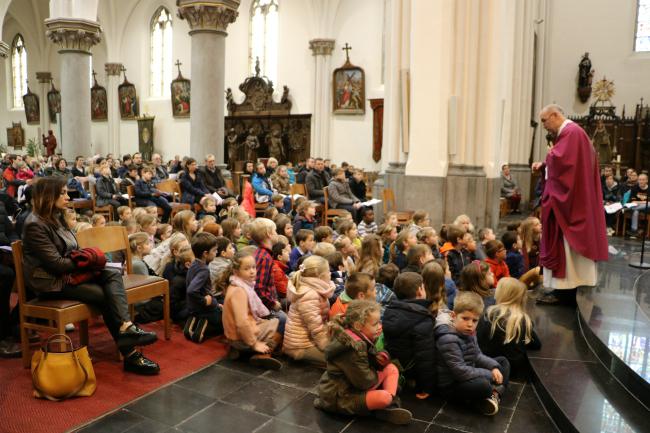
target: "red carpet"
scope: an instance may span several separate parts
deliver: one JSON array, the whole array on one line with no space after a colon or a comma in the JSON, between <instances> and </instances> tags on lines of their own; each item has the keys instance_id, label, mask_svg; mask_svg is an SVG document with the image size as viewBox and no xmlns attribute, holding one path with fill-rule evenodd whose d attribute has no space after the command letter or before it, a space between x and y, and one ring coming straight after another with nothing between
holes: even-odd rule
<instances>
[{"instance_id":1,"label":"red carpet","mask_svg":"<svg viewBox=\"0 0 650 433\"><path fill-rule=\"evenodd\" d=\"M199 345L186 340L182 334L182 329L174 324L171 341L164 340L162 321L142 326L148 330L156 331L160 339L157 343L144 348L144 354L159 363L162 371L156 376L140 376L124 372L121 362L117 360L116 348L108 332L102 323L91 325L89 331L90 351L97 380L97 390L93 396L76 398L61 402L54 402L33 398L30 371L22 368L21 359L0 359L0 433L16 433L63 432L87 422L119 407L170 382L186 376L223 357L227 352L227 346L216 339L212 338ZM75 332L70 334L76 344L77 336Z\"/></svg>"}]
</instances>

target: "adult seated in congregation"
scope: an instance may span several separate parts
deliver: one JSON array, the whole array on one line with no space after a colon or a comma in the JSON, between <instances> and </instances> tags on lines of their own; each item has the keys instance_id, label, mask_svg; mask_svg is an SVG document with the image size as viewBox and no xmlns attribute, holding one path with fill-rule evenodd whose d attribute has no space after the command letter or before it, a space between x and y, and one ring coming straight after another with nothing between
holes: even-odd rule
<instances>
[{"instance_id":1,"label":"adult seated in congregation","mask_svg":"<svg viewBox=\"0 0 650 433\"><path fill-rule=\"evenodd\" d=\"M273 195L276 191L266 173L266 169L264 163L260 162L256 164L255 171L251 179L251 183L255 193L255 201L258 203L270 203ZM291 208L291 198L288 196L284 198L284 207L283 212L288 213Z\"/></svg>"},{"instance_id":2,"label":"adult seated in congregation","mask_svg":"<svg viewBox=\"0 0 650 433\"><path fill-rule=\"evenodd\" d=\"M577 286L594 286L597 281L597 272L596 261L608 260L608 245L606 235L604 214L602 210L602 195L598 160L593 146L588 136L581 127L565 117L562 108L554 104L544 107L540 113L540 119L545 129L556 137L555 144L548 153L544 163L538 161L531 166L534 171L541 171L542 187L542 232L540 262L543 267L544 286L548 289L554 289L554 293L540 298L540 302L555 303L562 300L575 306L575 295Z\"/></svg>"},{"instance_id":3,"label":"adult seated in congregation","mask_svg":"<svg viewBox=\"0 0 650 433\"><path fill-rule=\"evenodd\" d=\"M350 185L347 179L343 168L338 168L333 171L334 176L331 180L328 187L329 202L329 206L335 209L343 209L347 210L352 214L355 221L358 221L358 211L362 206L362 205L358 198L352 193Z\"/></svg>"},{"instance_id":4,"label":"adult seated in congregation","mask_svg":"<svg viewBox=\"0 0 650 433\"><path fill-rule=\"evenodd\" d=\"M179 178L182 191L181 200L184 203L192 204L197 203L205 196L209 196L210 192L203 181L201 175L198 171L197 161L193 158L188 158L185 163L186 170L182 172Z\"/></svg>"},{"instance_id":5,"label":"adult seated in congregation","mask_svg":"<svg viewBox=\"0 0 650 433\"><path fill-rule=\"evenodd\" d=\"M510 172L510 168L508 164L504 164L502 167L501 180L502 180L501 193L501 197L508 199L510 209L512 213L519 213L519 205L521 201L521 191L516 182L512 177Z\"/></svg>"},{"instance_id":6,"label":"adult seated in congregation","mask_svg":"<svg viewBox=\"0 0 650 433\"><path fill-rule=\"evenodd\" d=\"M632 187L629 201L636 204L633 210L631 221L631 229L633 233L633 236L641 237L643 233L643 229L639 229L639 213L641 210L645 210L648 191L648 176L645 172L638 175L638 183Z\"/></svg>"},{"instance_id":7,"label":"adult seated in congregation","mask_svg":"<svg viewBox=\"0 0 650 433\"><path fill-rule=\"evenodd\" d=\"M2 176L4 185L6 189L6 193L13 198L16 198L19 185L20 186L30 182L23 180L17 179L18 169L18 163L23 159L18 156L13 154L5 155L5 160L8 164L4 169Z\"/></svg>"},{"instance_id":8,"label":"adult seated in congregation","mask_svg":"<svg viewBox=\"0 0 650 433\"><path fill-rule=\"evenodd\" d=\"M305 162L305 164L300 167L298 172L296 175L296 182L298 183L305 184L307 175L313 170L315 162L314 158L309 157Z\"/></svg>"},{"instance_id":9,"label":"adult seated in congregation","mask_svg":"<svg viewBox=\"0 0 650 433\"><path fill-rule=\"evenodd\" d=\"M162 162L162 158L160 154L154 153L151 161L154 174L152 180L154 183L158 183L166 179L168 179L169 175L166 166Z\"/></svg>"},{"instance_id":10,"label":"adult seated in congregation","mask_svg":"<svg viewBox=\"0 0 650 433\"><path fill-rule=\"evenodd\" d=\"M620 193L621 187L615 179L613 174L609 174L605 177L602 189L603 187L603 202L605 206L620 202L621 198L622 198ZM605 217L607 226L607 234L612 236L615 232L614 226L616 225L617 213L605 213Z\"/></svg>"},{"instance_id":11,"label":"adult seated in congregation","mask_svg":"<svg viewBox=\"0 0 650 433\"><path fill-rule=\"evenodd\" d=\"M199 171L202 177L204 183L210 193L216 193L223 198L231 196L234 196L233 192L228 190L222 173L220 169L216 164L216 159L214 155L208 154L205 158L205 166L200 167Z\"/></svg>"},{"instance_id":12,"label":"adult seated in congregation","mask_svg":"<svg viewBox=\"0 0 650 433\"><path fill-rule=\"evenodd\" d=\"M124 178L127 174L132 163L132 158L130 154L124 154L122 158L122 163L121 167L119 167L118 171L118 175L120 178Z\"/></svg>"},{"instance_id":13,"label":"adult seated in congregation","mask_svg":"<svg viewBox=\"0 0 650 433\"><path fill-rule=\"evenodd\" d=\"M305 182L308 195L310 200L312 200L322 204L324 203L324 195L323 188L329 185L330 177L324 169L324 162L322 158L316 158L314 164L314 168L307 174Z\"/></svg>"},{"instance_id":14,"label":"adult seated in congregation","mask_svg":"<svg viewBox=\"0 0 650 433\"><path fill-rule=\"evenodd\" d=\"M72 176L77 177L86 177L88 173L84 165L84 157L82 156L76 156L74 165L71 170Z\"/></svg>"},{"instance_id":15,"label":"adult seated in congregation","mask_svg":"<svg viewBox=\"0 0 650 433\"><path fill-rule=\"evenodd\" d=\"M78 249L77 241L72 231L68 229L63 218L69 200L65 178L47 177L38 180L32 188L33 212L26 221L23 234L24 250L23 264L26 287L43 299L73 299L92 305L101 311L105 323L124 358L124 370L147 375L159 373L159 365L134 349L134 347L152 344L157 340L156 333L144 331L131 322L121 273L115 269L106 268L85 282L78 284L70 283L70 276L76 271L76 263L70 258L70 253Z\"/></svg>"},{"instance_id":16,"label":"adult seated in congregation","mask_svg":"<svg viewBox=\"0 0 650 433\"><path fill-rule=\"evenodd\" d=\"M109 205L112 207L113 217L115 221L119 220L117 212L117 208L125 204L126 200L120 195L118 186L112 176L110 167L107 165L101 169L101 177L96 182L96 206L101 207Z\"/></svg>"}]
</instances>

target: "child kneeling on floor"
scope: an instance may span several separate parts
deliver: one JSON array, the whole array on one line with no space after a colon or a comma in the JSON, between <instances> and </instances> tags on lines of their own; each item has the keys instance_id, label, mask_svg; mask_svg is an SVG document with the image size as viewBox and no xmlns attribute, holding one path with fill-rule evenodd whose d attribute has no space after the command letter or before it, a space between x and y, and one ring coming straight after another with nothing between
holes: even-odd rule
<instances>
[{"instance_id":1,"label":"child kneeling on floor","mask_svg":"<svg viewBox=\"0 0 650 433\"><path fill-rule=\"evenodd\" d=\"M225 287L225 299L223 307L223 321L224 333L231 346L229 355L231 359L238 359L240 352L252 352L249 362L253 365L263 368L276 370L282 368L282 363L271 356L271 352L281 344L282 337L277 331L279 323L278 318L263 319L271 314L254 290L256 275L255 252L257 248L251 246L244 248L236 253L229 268L222 276L220 286Z\"/></svg>"},{"instance_id":2,"label":"child kneeling on floor","mask_svg":"<svg viewBox=\"0 0 650 433\"><path fill-rule=\"evenodd\" d=\"M375 301L355 300L349 303L345 317L337 316L331 324L331 340L325 350L327 368L320 380L318 388L318 396L314 402L315 407L331 412L349 415L363 415L374 414L377 418L396 424L407 424L412 420L412 414L407 410L399 407L397 396L399 372L386 353L376 351L374 341L380 333L380 307Z\"/></svg>"},{"instance_id":3,"label":"child kneeling on floor","mask_svg":"<svg viewBox=\"0 0 650 433\"><path fill-rule=\"evenodd\" d=\"M327 330L328 315L330 308L328 300L334 291L334 285L331 280L329 264L324 258L315 255L306 258L298 270L292 277L287 289L287 296L290 306L284 335L283 352L290 357L297 360L310 361L324 366L325 360L323 352L329 341Z\"/></svg>"},{"instance_id":4,"label":"child kneeling on floor","mask_svg":"<svg viewBox=\"0 0 650 433\"><path fill-rule=\"evenodd\" d=\"M491 358L482 354L476 339L476 329L479 318L483 310L483 299L475 292L460 292L455 299L454 310L450 315L440 312L436 320L435 333L437 354L436 358L437 384L442 396L449 399L466 402L476 406L484 415L494 415L498 412L500 399L504 392L508 382L510 367L507 359L502 356Z\"/></svg>"}]
</instances>

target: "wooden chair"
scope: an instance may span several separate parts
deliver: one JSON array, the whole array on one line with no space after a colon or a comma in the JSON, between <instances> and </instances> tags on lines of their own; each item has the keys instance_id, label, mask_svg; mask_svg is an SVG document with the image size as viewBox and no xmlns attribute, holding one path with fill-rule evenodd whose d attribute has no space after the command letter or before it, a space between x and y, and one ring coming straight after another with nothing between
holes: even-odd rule
<instances>
[{"instance_id":1,"label":"wooden chair","mask_svg":"<svg viewBox=\"0 0 650 433\"><path fill-rule=\"evenodd\" d=\"M117 226L109 226L105 227L96 227L77 233L76 237L80 248L96 247L105 252L110 252L126 250L126 272L123 278L128 303L133 317L133 304L148 300L158 296L163 296L164 302L163 316L164 316L165 337L168 341L171 337L170 303L169 284L167 280L160 277L139 275L132 274L132 256L125 227Z\"/></svg>"},{"instance_id":2,"label":"wooden chair","mask_svg":"<svg viewBox=\"0 0 650 433\"><path fill-rule=\"evenodd\" d=\"M104 215L107 221L113 221L113 210L111 205L97 206L96 201L96 187L94 183L90 187L90 191L93 208L93 213L98 214Z\"/></svg>"},{"instance_id":3,"label":"wooden chair","mask_svg":"<svg viewBox=\"0 0 650 433\"><path fill-rule=\"evenodd\" d=\"M634 209L628 209L626 208L624 212L619 212L617 216L617 226L616 230L618 235L619 229L621 234L624 238L628 235L627 231L628 224L628 220L631 225L631 221ZM648 214L650 214L650 209L648 209L647 214L643 209L639 209L639 215L638 222L640 227L643 222L646 227L646 238L650 238L650 218ZM632 234L635 236L638 234L634 233ZM620 230L619 228L619 221L620 222Z\"/></svg>"},{"instance_id":4,"label":"wooden chair","mask_svg":"<svg viewBox=\"0 0 650 433\"><path fill-rule=\"evenodd\" d=\"M12 242L12 252L15 269L15 284L18 294L22 358L23 368L29 368L31 361L31 352L27 330L31 330L43 332L65 334L65 324L70 323L79 323L80 339L80 345L88 345L88 319L100 313L80 301L68 300L36 300L26 301L26 292L23 271L23 251L22 240ZM40 319L46 323L36 323L29 319Z\"/></svg>"},{"instance_id":5,"label":"wooden chair","mask_svg":"<svg viewBox=\"0 0 650 433\"><path fill-rule=\"evenodd\" d=\"M225 187L230 191L234 192L235 190L233 179L229 178L225 179Z\"/></svg>"},{"instance_id":6,"label":"wooden chair","mask_svg":"<svg viewBox=\"0 0 650 433\"><path fill-rule=\"evenodd\" d=\"M510 210L510 208L509 203L507 199L503 197L500 197L500 203L499 201L500 207L500 217L503 217L509 214Z\"/></svg>"},{"instance_id":7,"label":"wooden chair","mask_svg":"<svg viewBox=\"0 0 650 433\"><path fill-rule=\"evenodd\" d=\"M383 208L384 216L389 212L395 212L397 215L398 222L401 226L410 222L415 211L405 210L400 211L396 210L395 199L395 194L393 190L389 188L384 188L382 192Z\"/></svg>"},{"instance_id":8,"label":"wooden chair","mask_svg":"<svg viewBox=\"0 0 650 433\"><path fill-rule=\"evenodd\" d=\"M292 209L295 209L294 202L294 195L298 194L308 198L307 192L305 184L296 183L290 185L291 203Z\"/></svg>"},{"instance_id":9,"label":"wooden chair","mask_svg":"<svg viewBox=\"0 0 650 433\"><path fill-rule=\"evenodd\" d=\"M324 187L323 191L324 193L324 201L322 219L322 225L333 225L333 224L337 217L343 216L347 211L343 209L339 209L329 208L329 198L328 187Z\"/></svg>"},{"instance_id":10,"label":"wooden chair","mask_svg":"<svg viewBox=\"0 0 650 433\"><path fill-rule=\"evenodd\" d=\"M156 188L162 192L166 193L171 195L172 199L169 203L172 209L170 216L170 218L173 218L175 214L183 210L191 210L191 206L186 203L180 203L181 191L179 183L175 180L168 179L162 181L156 185ZM162 209L159 208L159 214L162 214Z\"/></svg>"},{"instance_id":11,"label":"wooden chair","mask_svg":"<svg viewBox=\"0 0 650 433\"><path fill-rule=\"evenodd\" d=\"M127 190L128 202L128 206L133 209L135 206L135 189L134 185L128 185L126 189Z\"/></svg>"}]
</instances>

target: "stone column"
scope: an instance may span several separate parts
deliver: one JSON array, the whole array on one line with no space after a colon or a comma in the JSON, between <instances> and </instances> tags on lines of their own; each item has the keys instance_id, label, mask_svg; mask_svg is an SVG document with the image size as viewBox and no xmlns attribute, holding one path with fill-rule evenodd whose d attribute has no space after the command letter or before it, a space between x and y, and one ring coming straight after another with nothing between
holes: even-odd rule
<instances>
[{"instance_id":1,"label":"stone column","mask_svg":"<svg viewBox=\"0 0 650 433\"><path fill-rule=\"evenodd\" d=\"M335 45L335 39L314 39L309 42L315 62L314 90L313 123L313 127L311 137L311 156L318 157L328 158L330 149L329 137L330 127L330 119L332 107L331 102L331 84L330 80L331 72L330 66L331 60L331 55Z\"/></svg>"},{"instance_id":2,"label":"stone column","mask_svg":"<svg viewBox=\"0 0 650 433\"><path fill-rule=\"evenodd\" d=\"M40 139L42 134L48 135L47 134L50 124L47 95L49 90L52 79L52 74L49 72L36 72L36 77L41 85L39 99L40 97L40 130L39 134L37 138Z\"/></svg>"},{"instance_id":3,"label":"stone column","mask_svg":"<svg viewBox=\"0 0 650 433\"><path fill-rule=\"evenodd\" d=\"M119 157L121 154L119 139L120 123L120 116L118 102L118 93L119 79L123 65L120 63L105 63L105 70L107 77L107 99L108 121L108 152L113 153L114 157Z\"/></svg>"},{"instance_id":4,"label":"stone column","mask_svg":"<svg viewBox=\"0 0 650 433\"><path fill-rule=\"evenodd\" d=\"M200 160L208 153L213 153L218 163L224 163L224 129L225 87L224 83L225 65L225 42L227 26L235 21L238 15L239 0L177 0L179 18L187 20L190 27L191 45L191 78L192 82L190 126L191 130L190 145L190 155Z\"/></svg>"},{"instance_id":5,"label":"stone column","mask_svg":"<svg viewBox=\"0 0 650 433\"><path fill-rule=\"evenodd\" d=\"M100 41L101 28L98 22L89 20L73 18L56 18L45 20L46 34L54 43L58 45L61 56L61 136L59 141L65 158L73 158L77 155L84 155L88 153L91 141L91 121L90 88L88 84L88 78L90 74L90 64L91 48Z\"/></svg>"}]
</instances>

